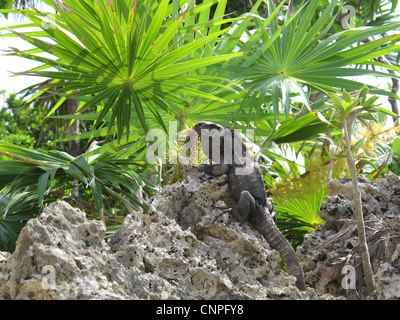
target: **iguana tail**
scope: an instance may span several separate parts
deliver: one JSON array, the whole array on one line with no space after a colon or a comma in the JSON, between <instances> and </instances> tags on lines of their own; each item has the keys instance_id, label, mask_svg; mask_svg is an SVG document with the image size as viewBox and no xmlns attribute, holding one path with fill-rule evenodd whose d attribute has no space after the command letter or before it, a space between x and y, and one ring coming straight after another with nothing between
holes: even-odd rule
<instances>
[{"instance_id":1,"label":"iguana tail","mask_svg":"<svg viewBox=\"0 0 400 320\"><path fill-rule=\"evenodd\" d=\"M265 209L265 214L256 216L258 217L262 217L262 219L257 219L257 221L251 221L254 227L266 240L272 248L278 250L282 259L286 266L289 273L296 277L296 285L298 289L304 291L305 287L304 277L300 263L296 255L294 250L290 244L276 226L267 209Z\"/></svg>"}]
</instances>

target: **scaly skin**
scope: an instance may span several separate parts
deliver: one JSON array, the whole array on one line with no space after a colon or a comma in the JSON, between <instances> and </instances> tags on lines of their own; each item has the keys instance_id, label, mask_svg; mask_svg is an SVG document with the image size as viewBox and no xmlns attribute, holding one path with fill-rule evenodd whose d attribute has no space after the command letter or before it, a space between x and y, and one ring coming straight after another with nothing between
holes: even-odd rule
<instances>
[{"instance_id":1,"label":"scaly skin","mask_svg":"<svg viewBox=\"0 0 400 320\"><path fill-rule=\"evenodd\" d=\"M199 167L200 170L212 175L216 176L224 174L228 174L228 184L233 198L238 205L237 210L230 208L233 216L240 221L247 221L262 235L272 248L279 251L282 259L286 266L289 273L296 277L296 286L301 290L305 290L304 276L298 259L293 249L290 244L276 226L271 215L274 208L272 200L267 199L261 171L247 147L231 128L221 126L211 122L200 121L194 127L202 143L203 152L211 158L213 148L218 153L217 146L211 143L211 138L214 134L214 143L219 144L219 153L220 161L211 165L203 165ZM230 144L225 141L221 134L218 140L215 136L222 133L224 131L227 137L231 136L233 142L236 140L238 144L234 147L234 143ZM238 157L247 157L248 160L245 165ZM232 152L226 153L224 147L232 148ZM208 147L204 140L209 139ZM229 160L229 154L233 156ZM243 171L246 167L249 171Z\"/></svg>"}]
</instances>

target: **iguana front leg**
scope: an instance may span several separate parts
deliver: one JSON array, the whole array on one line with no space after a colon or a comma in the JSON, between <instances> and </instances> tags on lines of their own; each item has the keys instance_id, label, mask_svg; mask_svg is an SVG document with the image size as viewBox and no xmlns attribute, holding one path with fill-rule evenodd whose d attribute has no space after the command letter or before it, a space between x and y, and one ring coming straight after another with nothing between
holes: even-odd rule
<instances>
[{"instance_id":1,"label":"iguana front leg","mask_svg":"<svg viewBox=\"0 0 400 320\"><path fill-rule=\"evenodd\" d=\"M243 191L242 193L241 191L240 197L238 203L237 210L236 210L232 208L231 211L232 215L239 221L242 222L248 220L250 212L255 212L257 209L255 200L253 196L247 191ZM274 223L276 223L274 208L274 204L272 200L273 199L267 199L267 204L266 206L272 219L273 219Z\"/></svg>"},{"instance_id":2,"label":"iguana front leg","mask_svg":"<svg viewBox=\"0 0 400 320\"><path fill-rule=\"evenodd\" d=\"M220 207L220 209L229 209L230 214L232 214L238 221L242 222L247 221L251 212L255 212L256 208L256 203L254 197L247 191L243 191L240 195L239 200L237 204L237 210L231 207ZM275 219L274 204L271 199L267 199L267 208L274 222L276 222ZM220 213L214 221L218 219L223 213Z\"/></svg>"},{"instance_id":3,"label":"iguana front leg","mask_svg":"<svg viewBox=\"0 0 400 320\"><path fill-rule=\"evenodd\" d=\"M231 213L238 221L242 222L247 221L250 213L254 210L255 210L255 200L253 196L247 191L242 191L244 192L241 192L239 200L237 204L237 210L233 208L231 208Z\"/></svg>"},{"instance_id":4,"label":"iguana front leg","mask_svg":"<svg viewBox=\"0 0 400 320\"><path fill-rule=\"evenodd\" d=\"M255 201L253 196L247 191L243 191L240 196L240 198L237 207L237 211L235 208L229 207L217 207L215 208L224 209L229 209L226 211L224 211L215 218L213 222L215 222L220 216L226 212L229 212L234 218L240 222L246 222L251 211L255 209Z\"/></svg>"}]
</instances>

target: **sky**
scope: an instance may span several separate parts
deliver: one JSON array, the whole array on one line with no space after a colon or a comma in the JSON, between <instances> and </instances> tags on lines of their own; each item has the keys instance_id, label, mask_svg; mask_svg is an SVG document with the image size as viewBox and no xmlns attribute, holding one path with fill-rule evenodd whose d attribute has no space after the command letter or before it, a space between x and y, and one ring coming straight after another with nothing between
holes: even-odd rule
<instances>
[{"instance_id":1,"label":"sky","mask_svg":"<svg viewBox=\"0 0 400 320\"><path fill-rule=\"evenodd\" d=\"M30 76L16 76L12 77L13 72L19 72L28 70L40 64L30 60L15 56L4 56L6 52L0 51L0 90L5 89L7 93L17 92L31 85L44 81L45 78ZM14 47L20 50L25 50L32 47L29 43L17 37L5 37L7 38L0 37L0 50L9 50L9 47ZM377 86L383 89L387 89L388 87L387 83L391 82L390 78L385 78L365 77L361 82ZM5 19L3 15L0 15L0 25L1 27L24 23L21 19L15 19L15 15L9 15L9 19ZM386 98L380 98L378 101L382 103L383 106L390 109L391 108ZM44 11L50 11L55 12L49 7L43 3L40 9ZM5 96L0 94L0 108L5 105Z\"/></svg>"},{"instance_id":2,"label":"sky","mask_svg":"<svg viewBox=\"0 0 400 320\"><path fill-rule=\"evenodd\" d=\"M16 76L12 77L13 73L25 71L40 65L40 63L19 57L15 56L5 56L7 50L11 47L17 48L20 50L26 50L33 47L30 44L18 37L0 37L0 90L6 90L7 94L19 91L31 85L44 81L46 78L29 76ZM28 19L22 20L12 13L7 19L2 15L0 15L0 27L10 26L18 24L27 23ZM53 11L50 7L43 3L40 9L46 11L46 10ZM0 108L4 105L5 99L5 95L0 95Z\"/></svg>"}]
</instances>

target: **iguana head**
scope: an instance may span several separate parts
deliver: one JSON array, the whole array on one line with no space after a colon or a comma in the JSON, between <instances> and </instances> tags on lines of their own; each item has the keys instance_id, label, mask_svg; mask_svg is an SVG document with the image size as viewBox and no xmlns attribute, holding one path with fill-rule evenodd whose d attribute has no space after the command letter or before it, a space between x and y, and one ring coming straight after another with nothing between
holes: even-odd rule
<instances>
[{"instance_id":1,"label":"iguana head","mask_svg":"<svg viewBox=\"0 0 400 320\"><path fill-rule=\"evenodd\" d=\"M209 130L216 129L219 131L223 130L224 128L224 127L218 124L208 121L200 121L196 123L196 124L193 128L200 137L201 135L201 130Z\"/></svg>"},{"instance_id":2,"label":"iguana head","mask_svg":"<svg viewBox=\"0 0 400 320\"><path fill-rule=\"evenodd\" d=\"M196 133L197 133L198 137L201 142L201 147L205 155L210 158L214 149L219 155L223 150L223 142L224 127L218 124L208 121L198 121L193 128Z\"/></svg>"}]
</instances>

